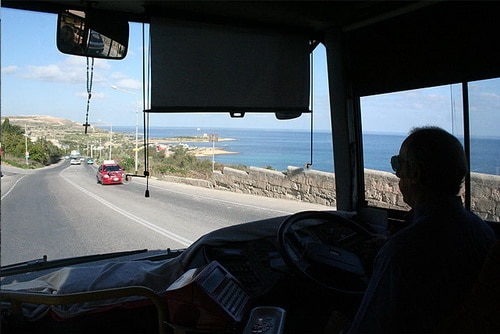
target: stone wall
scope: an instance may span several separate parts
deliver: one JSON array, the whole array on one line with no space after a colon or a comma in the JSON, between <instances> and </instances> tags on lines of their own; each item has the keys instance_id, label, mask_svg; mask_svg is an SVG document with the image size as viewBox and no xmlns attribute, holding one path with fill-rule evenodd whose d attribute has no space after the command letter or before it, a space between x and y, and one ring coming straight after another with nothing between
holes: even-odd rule
<instances>
[{"instance_id":1,"label":"stone wall","mask_svg":"<svg viewBox=\"0 0 500 334\"><path fill-rule=\"evenodd\" d=\"M235 192L253 194L270 197L292 199L336 207L335 181L333 173L329 173L311 170L305 171L301 168L293 167L289 167L286 173L267 169L254 167L250 167L248 173L240 170L225 167L223 172L215 172L213 176L214 186L220 189L226 189Z\"/></svg>"},{"instance_id":2,"label":"stone wall","mask_svg":"<svg viewBox=\"0 0 500 334\"><path fill-rule=\"evenodd\" d=\"M232 168L225 167L222 172L214 171L212 181L170 177L166 177L169 181L186 183L194 185L226 190L234 192L252 194L277 198L291 199L336 207L335 174L295 167L290 167L284 172L254 167L249 167L248 172ZM374 170L365 170L366 199L370 205L384 208L408 210L409 208L404 202L398 186L398 178L392 173ZM471 208L483 218L492 221L500 221L500 176L471 173L471 185L473 197L471 201Z\"/></svg>"},{"instance_id":3,"label":"stone wall","mask_svg":"<svg viewBox=\"0 0 500 334\"><path fill-rule=\"evenodd\" d=\"M494 175L475 173L471 173L471 209L482 218L491 221L500 222L500 176ZM366 170L365 177L366 197L370 204L375 206L388 208L401 209L408 209L408 206L404 203L402 195L399 190L397 177L391 173L372 170Z\"/></svg>"},{"instance_id":4,"label":"stone wall","mask_svg":"<svg viewBox=\"0 0 500 334\"><path fill-rule=\"evenodd\" d=\"M385 208L401 210L409 210L409 206L404 201L398 185L399 179L392 173L375 170L371 170L365 169L365 195L369 205Z\"/></svg>"},{"instance_id":5,"label":"stone wall","mask_svg":"<svg viewBox=\"0 0 500 334\"><path fill-rule=\"evenodd\" d=\"M471 200L471 209L486 220L500 222L500 176L496 175L483 174L475 173L471 173L471 192L473 196Z\"/></svg>"}]
</instances>

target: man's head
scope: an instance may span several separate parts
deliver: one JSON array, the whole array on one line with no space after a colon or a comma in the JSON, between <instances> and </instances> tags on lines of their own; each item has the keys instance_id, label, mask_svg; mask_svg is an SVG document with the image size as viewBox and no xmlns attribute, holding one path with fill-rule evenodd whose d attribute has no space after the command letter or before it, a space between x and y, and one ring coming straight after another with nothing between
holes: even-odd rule
<instances>
[{"instance_id":1,"label":"man's head","mask_svg":"<svg viewBox=\"0 0 500 334\"><path fill-rule=\"evenodd\" d=\"M399 186L406 203L413 207L420 202L457 195L460 189L467 171L467 165L463 148L458 139L441 128L435 127L414 128L402 144L399 154L393 163L397 166L396 174L400 179Z\"/></svg>"}]
</instances>

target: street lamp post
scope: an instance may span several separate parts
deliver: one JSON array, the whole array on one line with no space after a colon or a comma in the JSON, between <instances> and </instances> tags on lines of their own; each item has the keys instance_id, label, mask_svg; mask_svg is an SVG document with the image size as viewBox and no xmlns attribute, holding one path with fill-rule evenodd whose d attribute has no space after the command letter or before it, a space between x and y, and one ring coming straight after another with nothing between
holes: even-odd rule
<instances>
[{"instance_id":1,"label":"street lamp post","mask_svg":"<svg viewBox=\"0 0 500 334\"><path fill-rule=\"evenodd\" d=\"M134 92L126 90L121 89L114 85L110 87L121 92L130 94L135 95L136 102L135 105L135 111L136 115L135 124L135 174L139 173L138 172L138 113L139 109L138 104L139 106L138 99L138 94Z\"/></svg>"},{"instance_id":2,"label":"street lamp post","mask_svg":"<svg viewBox=\"0 0 500 334\"><path fill-rule=\"evenodd\" d=\"M112 124L110 123L104 123L99 119L98 118L98 122L103 125L108 125L110 126L109 145L109 160L112 160L112 132L113 134L112 128Z\"/></svg>"},{"instance_id":3,"label":"street lamp post","mask_svg":"<svg viewBox=\"0 0 500 334\"><path fill-rule=\"evenodd\" d=\"M110 143L109 156L109 160L112 160L112 135L113 133L112 128L112 124L110 124Z\"/></svg>"},{"instance_id":4,"label":"street lamp post","mask_svg":"<svg viewBox=\"0 0 500 334\"><path fill-rule=\"evenodd\" d=\"M27 126L25 123L25 131L24 135L25 139L25 155L26 165L29 165L28 158L29 160L29 154L27 140L28 136L27 131Z\"/></svg>"}]
</instances>

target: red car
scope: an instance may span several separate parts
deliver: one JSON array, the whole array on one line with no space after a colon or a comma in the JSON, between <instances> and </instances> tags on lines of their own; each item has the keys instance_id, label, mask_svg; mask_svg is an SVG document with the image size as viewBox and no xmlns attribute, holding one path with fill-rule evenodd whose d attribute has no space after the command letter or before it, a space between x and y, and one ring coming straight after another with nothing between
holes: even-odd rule
<instances>
[{"instance_id":1,"label":"red car","mask_svg":"<svg viewBox=\"0 0 500 334\"><path fill-rule=\"evenodd\" d=\"M121 184L125 173L122 168L118 164L114 163L104 163L98 167L96 175L97 183L106 184Z\"/></svg>"}]
</instances>

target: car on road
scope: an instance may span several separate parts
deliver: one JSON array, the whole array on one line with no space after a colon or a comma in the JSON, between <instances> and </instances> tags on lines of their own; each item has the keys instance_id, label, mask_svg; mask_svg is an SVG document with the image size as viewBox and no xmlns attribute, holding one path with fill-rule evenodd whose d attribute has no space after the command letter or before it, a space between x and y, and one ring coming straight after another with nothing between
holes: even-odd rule
<instances>
[{"instance_id":1,"label":"car on road","mask_svg":"<svg viewBox=\"0 0 500 334\"><path fill-rule=\"evenodd\" d=\"M92 158L87 158L86 162L88 165L92 165L94 163L94 159Z\"/></svg>"},{"instance_id":2,"label":"car on road","mask_svg":"<svg viewBox=\"0 0 500 334\"><path fill-rule=\"evenodd\" d=\"M102 185L113 184L121 184L125 173L119 164L115 163L102 163L98 168L96 174L97 183L101 183Z\"/></svg>"},{"instance_id":3,"label":"car on road","mask_svg":"<svg viewBox=\"0 0 500 334\"><path fill-rule=\"evenodd\" d=\"M103 52L104 48L104 42L101 36L98 32L91 31L89 39L88 47L88 51L93 54L99 54Z\"/></svg>"},{"instance_id":4,"label":"car on road","mask_svg":"<svg viewBox=\"0 0 500 334\"><path fill-rule=\"evenodd\" d=\"M81 163L80 159L76 158L72 158L70 161L70 165L80 165Z\"/></svg>"}]
</instances>

